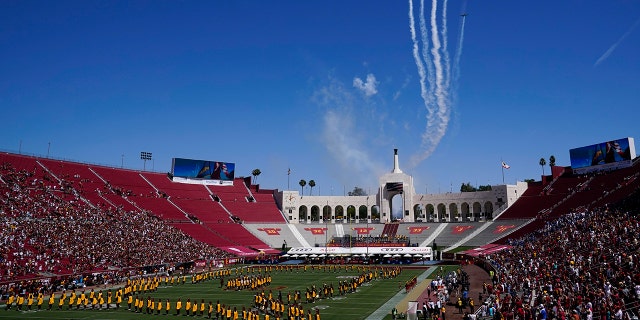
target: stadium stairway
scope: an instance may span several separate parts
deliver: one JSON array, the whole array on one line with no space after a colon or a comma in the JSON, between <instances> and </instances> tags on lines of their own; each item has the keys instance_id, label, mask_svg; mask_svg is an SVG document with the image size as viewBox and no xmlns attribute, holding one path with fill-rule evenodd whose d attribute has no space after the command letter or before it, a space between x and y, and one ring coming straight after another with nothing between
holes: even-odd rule
<instances>
[{"instance_id":1,"label":"stadium stairway","mask_svg":"<svg viewBox=\"0 0 640 320\"><path fill-rule=\"evenodd\" d=\"M431 235L421 243L420 244L421 247L431 246L431 245L442 232L446 227L447 227L448 223L441 223Z\"/></svg>"},{"instance_id":2,"label":"stadium stairway","mask_svg":"<svg viewBox=\"0 0 640 320\"><path fill-rule=\"evenodd\" d=\"M466 236L465 237L450 245L445 251L450 251L460 246L464 243L477 236L492 225L493 223L494 222L490 221L483 224L478 228L471 233Z\"/></svg>"},{"instance_id":3,"label":"stadium stairway","mask_svg":"<svg viewBox=\"0 0 640 320\"><path fill-rule=\"evenodd\" d=\"M310 247L310 245L309 243L294 225L290 224L287 224L288 228L290 229L292 233L299 242L300 246L305 247Z\"/></svg>"}]
</instances>

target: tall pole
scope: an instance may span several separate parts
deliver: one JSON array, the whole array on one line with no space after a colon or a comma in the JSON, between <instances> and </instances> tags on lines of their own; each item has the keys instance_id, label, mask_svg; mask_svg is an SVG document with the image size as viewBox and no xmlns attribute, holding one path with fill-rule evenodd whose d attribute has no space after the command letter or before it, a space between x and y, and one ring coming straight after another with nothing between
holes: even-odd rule
<instances>
[{"instance_id":1,"label":"tall pole","mask_svg":"<svg viewBox=\"0 0 640 320\"><path fill-rule=\"evenodd\" d=\"M48 158L49 158L50 150L50 144L52 143L48 142L47 157Z\"/></svg>"},{"instance_id":2,"label":"tall pole","mask_svg":"<svg viewBox=\"0 0 640 320\"><path fill-rule=\"evenodd\" d=\"M367 262L369 258L369 253L368 255L369 249L369 240L370 236L369 223L370 217L369 213L369 209L368 204L369 196L367 196L367 205L366 209L367 219L367 236L365 240L366 250L366 256Z\"/></svg>"},{"instance_id":3,"label":"tall pole","mask_svg":"<svg viewBox=\"0 0 640 320\"><path fill-rule=\"evenodd\" d=\"M352 251L352 247L353 229L352 225L353 223L353 219L350 219L348 211L348 206L347 208L347 217L349 224L349 226L352 231L350 234L349 240L349 246L350 252Z\"/></svg>"},{"instance_id":4,"label":"tall pole","mask_svg":"<svg viewBox=\"0 0 640 320\"><path fill-rule=\"evenodd\" d=\"M326 265L327 255L328 237L328 216L330 217L329 207L328 203L328 199L327 201L326 212L324 215L325 225L325 263Z\"/></svg>"},{"instance_id":5,"label":"tall pole","mask_svg":"<svg viewBox=\"0 0 640 320\"><path fill-rule=\"evenodd\" d=\"M383 215L382 202L382 191L381 187L378 187L378 198L379 216L380 220L379 222L383 221L382 219Z\"/></svg>"},{"instance_id":6,"label":"tall pole","mask_svg":"<svg viewBox=\"0 0 640 320\"><path fill-rule=\"evenodd\" d=\"M400 218L404 221L405 213L405 194L403 189L403 192L401 194L402 206L402 210Z\"/></svg>"},{"instance_id":7,"label":"tall pole","mask_svg":"<svg viewBox=\"0 0 640 320\"><path fill-rule=\"evenodd\" d=\"M290 178L291 170L292 169L288 168L287 175L287 190L290 190Z\"/></svg>"},{"instance_id":8,"label":"tall pole","mask_svg":"<svg viewBox=\"0 0 640 320\"><path fill-rule=\"evenodd\" d=\"M121 168L123 168L124 156L124 154L122 154L121 157Z\"/></svg>"},{"instance_id":9,"label":"tall pole","mask_svg":"<svg viewBox=\"0 0 640 320\"><path fill-rule=\"evenodd\" d=\"M146 161L148 160L152 160L152 153L150 152L141 152L140 155L140 157L143 161L143 171L146 171Z\"/></svg>"}]
</instances>

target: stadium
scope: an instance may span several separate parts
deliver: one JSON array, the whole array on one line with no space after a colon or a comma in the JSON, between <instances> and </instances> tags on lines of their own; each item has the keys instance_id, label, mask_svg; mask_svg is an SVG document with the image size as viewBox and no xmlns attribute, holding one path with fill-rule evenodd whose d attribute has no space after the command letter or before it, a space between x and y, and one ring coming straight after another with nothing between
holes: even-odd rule
<instances>
[{"instance_id":1,"label":"stadium","mask_svg":"<svg viewBox=\"0 0 640 320\"><path fill-rule=\"evenodd\" d=\"M264 189L247 177L235 177L235 163L174 158L171 172L163 173L109 167L6 152L0 154L0 193L3 243L0 258L0 292L5 313L0 318L20 318L50 317L138 317L130 310L149 316L181 312L169 288L207 283L226 290L243 291L245 300L261 299L268 289L268 306L224 299L236 299L224 290L194 299L192 316L224 315L233 308L238 318L273 319L320 319L339 319L346 306L334 305L335 316L324 312L328 301L333 301L333 283L308 286L307 279L328 274L348 275L355 285L337 282L335 291L356 296L385 279L392 279L375 295L384 302L358 310L351 318L374 319L388 317L393 309L408 317L440 314L440 309L429 306L432 299L452 306L446 315L450 318L502 316L506 319L539 317L543 311L556 318L633 318L637 313L640 283L638 268L638 222L636 214L640 182L633 138L622 138L570 150L571 166L556 166L538 181L493 186L486 191L434 194L416 194L411 177L400 170L397 149L393 152L392 170L380 177L377 194L356 196L305 196L293 190ZM272 292L297 286L307 287L302 297L274 298ZM401 205L401 217L393 216L394 203ZM91 288L91 298L79 299L80 293ZM442 265L453 265L455 271L447 275ZM479 275L470 272L470 266L482 271ZM87 315L85 309L105 311ZM433 278L446 281L434 287ZM191 302L181 311L190 314ZM297 279L301 283L276 284ZM57 306L68 312L56 314Z\"/></svg>"}]
</instances>

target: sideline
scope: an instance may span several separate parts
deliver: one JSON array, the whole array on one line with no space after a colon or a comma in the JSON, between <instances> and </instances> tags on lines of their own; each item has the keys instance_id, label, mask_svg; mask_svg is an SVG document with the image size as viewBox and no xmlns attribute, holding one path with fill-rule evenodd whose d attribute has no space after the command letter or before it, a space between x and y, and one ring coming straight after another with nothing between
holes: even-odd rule
<instances>
[{"instance_id":1,"label":"sideline","mask_svg":"<svg viewBox=\"0 0 640 320\"><path fill-rule=\"evenodd\" d=\"M397 308L399 312L406 313L407 305L407 301L416 300L420 296L430 283L430 282L424 280L430 275L438 269L438 266L432 266L417 277L418 285L408 293L404 293L404 289L400 290L398 293L376 310L367 317L366 320L378 320L382 319L391 312L392 308L396 307L404 301L404 307Z\"/></svg>"}]
</instances>

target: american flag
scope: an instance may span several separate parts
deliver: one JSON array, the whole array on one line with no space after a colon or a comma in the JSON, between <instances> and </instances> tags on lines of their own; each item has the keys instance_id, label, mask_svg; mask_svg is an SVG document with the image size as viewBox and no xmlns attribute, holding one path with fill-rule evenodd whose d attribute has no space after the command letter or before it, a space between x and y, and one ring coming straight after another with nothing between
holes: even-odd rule
<instances>
[{"instance_id":1,"label":"american flag","mask_svg":"<svg viewBox=\"0 0 640 320\"><path fill-rule=\"evenodd\" d=\"M502 160L501 166L502 164L502 167L506 169L510 169L510 166L503 161Z\"/></svg>"},{"instance_id":2,"label":"american flag","mask_svg":"<svg viewBox=\"0 0 640 320\"><path fill-rule=\"evenodd\" d=\"M403 189L403 183L401 182L390 182L386 184L386 190L389 191L402 191Z\"/></svg>"}]
</instances>

